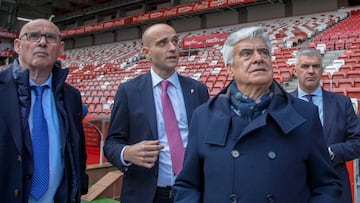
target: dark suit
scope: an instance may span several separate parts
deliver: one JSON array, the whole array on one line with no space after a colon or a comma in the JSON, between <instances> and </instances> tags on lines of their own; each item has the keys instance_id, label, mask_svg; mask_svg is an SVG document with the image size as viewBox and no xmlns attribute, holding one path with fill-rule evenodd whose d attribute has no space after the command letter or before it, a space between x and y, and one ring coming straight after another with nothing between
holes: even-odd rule
<instances>
[{"instance_id":1,"label":"dark suit","mask_svg":"<svg viewBox=\"0 0 360 203\"><path fill-rule=\"evenodd\" d=\"M335 93L324 90L322 90L323 100L323 130L325 139L327 144L332 150L335 156L333 162L333 164L343 185L344 189L341 201L343 203L351 203L351 192L348 172L346 166L346 162L358 158L360 155L360 124L357 116L353 108L351 101L348 97ZM298 91L297 89L291 93L293 96L298 97Z\"/></svg>"},{"instance_id":2,"label":"dark suit","mask_svg":"<svg viewBox=\"0 0 360 203\"><path fill-rule=\"evenodd\" d=\"M121 197L121 202L128 203L152 203L154 197L157 184L158 169L159 165L158 160L153 168L149 169L132 164L129 168L121 164L120 155L122 150L125 145L130 145L135 144L143 140L158 140L156 112L153 94L153 89L151 76L150 72L147 73L120 85L116 95L109 128L109 133L104 148L105 155L110 162L124 172L124 176ZM188 122L190 122L193 110L198 106L208 100L209 96L207 88L204 84L189 78L179 75L179 81L182 88L184 101L186 108Z\"/></svg>"},{"instance_id":3,"label":"dark suit","mask_svg":"<svg viewBox=\"0 0 360 203\"><path fill-rule=\"evenodd\" d=\"M230 107L230 91L224 90L218 95L197 109L194 113L190 128L188 147L186 151L183 169L177 178L174 186L176 203L223 203L227 202L262 203L268 202L289 203L303 203L307 202L318 203L337 203L341 193L341 189L339 181L327 155L327 150L322 133L321 123L317 115L316 108L287 94L286 92L276 85L275 92L266 112L249 123L233 112Z\"/></svg>"},{"instance_id":4,"label":"dark suit","mask_svg":"<svg viewBox=\"0 0 360 203\"><path fill-rule=\"evenodd\" d=\"M28 70L20 70L16 60L13 65L0 73L0 105L0 192L0 202L9 202L13 203L28 202L34 165L32 155L32 147L28 124L28 116L31 106L30 99L29 74ZM65 170L63 178L55 197L55 203L59 203L80 202L80 195L87 192L88 182L88 175L85 173L86 165L85 142L81 120L82 110L80 92L68 84L64 83L68 70L62 69L58 64L54 66L53 75L53 89L59 121L60 132L61 138L60 139ZM13 73L14 69L21 71L16 74Z\"/></svg>"}]
</instances>

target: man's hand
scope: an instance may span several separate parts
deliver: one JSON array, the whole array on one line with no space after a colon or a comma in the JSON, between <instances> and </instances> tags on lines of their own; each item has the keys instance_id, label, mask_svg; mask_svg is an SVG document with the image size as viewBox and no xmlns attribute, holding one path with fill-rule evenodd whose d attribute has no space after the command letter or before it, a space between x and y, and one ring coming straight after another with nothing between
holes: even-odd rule
<instances>
[{"instance_id":1,"label":"man's hand","mask_svg":"<svg viewBox=\"0 0 360 203\"><path fill-rule=\"evenodd\" d=\"M143 167L148 168L152 168L157 160L160 152L164 147L165 146L159 145L160 141L158 140L145 140L133 145L127 147L124 152L124 160Z\"/></svg>"}]
</instances>

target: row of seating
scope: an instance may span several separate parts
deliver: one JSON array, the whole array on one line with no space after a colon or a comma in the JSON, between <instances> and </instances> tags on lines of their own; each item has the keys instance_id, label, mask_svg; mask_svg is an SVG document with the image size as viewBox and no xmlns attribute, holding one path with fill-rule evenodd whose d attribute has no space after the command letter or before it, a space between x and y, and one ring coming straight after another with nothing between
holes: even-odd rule
<instances>
[{"instance_id":1,"label":"row of seating","mask_svg":"<svg viewBox=\"0 0 360 203\"><path fill-rule=\"evenodd\" d=\"M264 26L270 37L274 46L277 47L284 47L287 41L293 41L297 43L316 35L316 33L320 32L346 18L348 15L348 11L332 11L318 14L290 17L257 22L248 23L247 25L260 25ZM92 64L96 65L99 64L112 63L121 66L125 63L130 62L134 59L138 58L140 54L141 43L140 39L93 46L69 50L65 51L66 58L64 61L64 66L77 66L81 69L86 64ZM245 24L241 24L237 25L226 26L222 27L189 32L179 33L180 41L185 37L189 37L217 33L230 33L237 30Z\"/></svg>"},{"instance_id":2,"label":"row of seating","mask_svg":"<svg viewBox=\"0 0 360 203\"><path fill-rule=\"evenodd\" d=\"M97 51L84 51L87 55L83 57L75 51L69 55L75 54L74 58L68 57L68 62L72 64L70 76L68 81L78 87L81 91L84 103L88 105L90 115L109 116L113 106L115 94L119 84L132 78L149 70L150 62L145 60L138 61L122 66L130 58L138 53L140 43L137 41L125 44L119 42L119 45L105 45L101 48L89 48ZM211 96L216 94L232 80L227 74L220 52L220 46L202 48L197 55L187 56L180 57L178 69L179 73L193 78L202 82L207 85ZM358 68L360 59L358 57L359 52L353 44L349 47L345 43L343 47L334 45L334 49L348 49L343 55L338 58L343 61L343 65L337 70L333 72L326 72L323 76L322 84L325 89L355 98L360 98L360 72ZM304 39L299 28L283 29L276 25L273 27L266 26L270 29L277 29L278 32L272 34L274 48L273 55L274 79L281 83L291 81L293 76L294 60L294 54L300 47L285 47L284 42L290 39L291 33L299 32L298 36L293 35L294 43ZM87 151L90 156L94 154L98 155L100 151L100 136L94 128L88 125L84 125L85 128ZM321 23L303 24L301 30L307 29L309 33L307 37L313 36L320 31L338 22L343 23L348 20L334 15L332 19L328 21L324 20L324 24L329 23L322 28L319 27ZM113 48L111 50L116 51L117 46L122 46L123 50L130 53L129 49L137 50L128 55L118 50L119 58L110 57L104 59L97 54L100 52L112 55L107 51L101 51L109 46ZM295 20L278 20L294 23L299 23ZM307 45L314 48L318 42ZM313 17L319 19L328 17L324 14L322 17ZM352 38L355 36L348 34L347 38ZM338 36L338 40L346 40L342 37ZM69 62L74 59L80 61L76 62ZM360 39L359 34L354 39ZM202 32L203 35L209 32ZM225 29L221 31L230 31ZM234 31L236 28L229 30Z\"/></svg>"},{"instance_id":3,"label":"row of seating","mask_svg":"<svg viewBox=\"0 0 360 203\"><path fill-rule=\"evenodd\" d=\"M360 11L355 11L350 13L352 14L342 22L339 23L330 28L324 32L314 37L312 41L313 42L317 44L326 44L326 48L328 51L333 50L341 50L349 48L354 45L360 43L359 35L360 29L360 24L359 20L360 16Z\"/></svg>"},{"instance_id":4,"label":"row of seating","mask_svg":"<svg viewBox=\"0 0 360 203\"><path fill-rule=\"evenodd\" d=\"M150 67L150 62L145 60L134 61L123 66L123 62L128 62L131 57L138 56L141 44L142 43L138 40L127 42L122 42L97 46L74 50L70 50L64 64L71 64L69 77L68 81L78 87L82 94L84 103L88 104L90 114L107 115L111 112L114 97L117 89L120 83L131 79L139 75L148 71ZM221 46L218 45L201 49L196 55L180 56L178 70L180 74L188 76L205 83L208 86L211 97L217 94L222 88L228 84L231 79L227 74L221 55ZM306 37L312 37L317 33L337 23L344 23L349 19L346 12L329 12L329 13L272 20L272 21L261 22L273 39L273 45L275 40L288 40L290 35L296 33L300 36L302 31L307 32ZM299 47L294 47L274 46L273 55L274 79L281 83L291 81L293 77L294 59L294 54ZM223 32L229 33L238 29L238 27L244 25L238 25L199 31L191 33L179 34L185 37ZM357 63L357 51L347 52L348 59L344 55L344 67L352 64L355 70L350 70L343 74L343 78L359 76L351 76L352 72L358 72L354 67ZM341 74L335 72L331 74L328 72L328 79L340 78ZM308 46L314 47L317 43L310 43ZM273 22L279 22L278 25ZM110 56L113 54L117 56Z\"/></svg>"},{"instance_id":5,"label":"row of seating","mask_svg":"<svg viewBox=\"0 0 360 203\"><path fill-rule=\"evenodd\" d=\"M330 90L333 88L345 88L359 87L360 89L360 78L348 78L344 79L339 79L325 80L321 80L321 84L326 90Z\"/></svg>"}]
</instances>

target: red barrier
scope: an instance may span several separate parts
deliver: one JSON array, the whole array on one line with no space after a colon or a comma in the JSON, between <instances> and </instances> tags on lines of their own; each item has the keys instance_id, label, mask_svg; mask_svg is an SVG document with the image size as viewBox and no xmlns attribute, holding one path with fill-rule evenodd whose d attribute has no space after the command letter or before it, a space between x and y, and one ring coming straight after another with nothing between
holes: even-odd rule
<instances>
[{"instance_id":1,"label":"red barrier","mask_svg":"<svg viewBox=\"0 0 360 203\"><path fill-rule=\"evenodd\" d=\"M19 33L6 31L4 30L0 30L0 38L6 38L13 39L17 38L18 34Z\"/></svg>"},{"instance_id":2,"label":"red barrier","mask_svg":"<svg viewBox=\"0 0 360 203\"><path fill-rule=\"evenodd\" d=\"M201 11L215 9L221 7L226 7L238 4L242 4L246 3L255 2L255 0L207 0L209 1L204 1L182 5L177 6L173 8L162 9L143 14L135 15L135 16L118 19L103 22L84 26L62 31L62 35L65 36L76 35L110 28L117 27L128 24L135 24L147 21L149 21L181 15L188 14Z\"/></svg>"}]
</instances>

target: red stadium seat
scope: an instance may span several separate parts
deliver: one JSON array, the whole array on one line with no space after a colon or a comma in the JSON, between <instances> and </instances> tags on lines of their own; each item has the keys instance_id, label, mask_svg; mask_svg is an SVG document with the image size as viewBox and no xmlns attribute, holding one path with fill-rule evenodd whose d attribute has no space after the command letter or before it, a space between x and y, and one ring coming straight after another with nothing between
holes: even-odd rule
<instances>
[{"instance_id":1,"label":"red stadium seat","mask_svg":"<svg viewBox=\"0 0 360 203\"><path fill-rule=\"evenodd\" d=\"M342 88L337 88L333 87L332 89L332 93L333 92L340 94L345 95L347 94L346 89Z\"/></svg>"},{"instance_id":2,"label":"red stadium seat","mask_svg":"<svg viewBox=\"0 0 360 203\"><path fill-rule=\"evenodd\" d=\"M351 88L347 89L347 96L351 98L359 98L360 100L360 88L358 87L353 87L355 88Z\"/></svg>"},{"instance_id":3,"label":"red stadium seat","mask_svg":"<svg viewBox=\"0 0 360 203\"><path fill-rule=\"evenodd\" d=\"M348 79L349 78L360 78L360 72L358 71L350 71L346 73Z\"/></svg>"},{"instance_id":4,"label":"red stadium seat","mask_svg":"<svg viewBox=\"0 0 360 203\"><path fill-rule=\"evenodd\" d=\"M354 81L350 79L339 79L337 82L337 87L347 89L354 87Z\"/></svg>"},{"instance_id":5,"label":"red stadium seat","mask_svg":"<svg viewBox=\"0 0 360 203\"><path fill-rule=\"evenodd\" d=\"M346 73L342 72L335 72L332 74L332 78L333 80L338 79L342 79L346 78Z\"/></svg>"}]
</instances>

